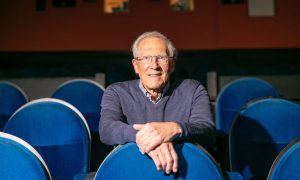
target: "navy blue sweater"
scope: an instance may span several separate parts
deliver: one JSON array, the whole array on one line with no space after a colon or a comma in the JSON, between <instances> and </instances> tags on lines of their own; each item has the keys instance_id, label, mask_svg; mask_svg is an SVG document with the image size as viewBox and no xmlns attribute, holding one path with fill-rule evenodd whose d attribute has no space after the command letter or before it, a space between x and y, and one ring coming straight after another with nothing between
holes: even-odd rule
<instances>
[{"instance_id":1,"label":"navy blue sweater","mask_svg":"<svg viewBox=\"0 0 300 180\"><path fill-rule=\"evenodd\" d=\"M100 138L103 143L110 145L124 144L128 142L135 142L136 129L135 131L132 126L134 124L143 124L149 122L168 122L172 121L176 122L181 126L183 133L180 139L193 139L195 140L205 133L212 132L214 129L214 123L211 115L209 98L205 89L198 81L189 79L181 80L171 81L169 89L158 103L154 104L145 96L139 86L139 80L135 80L116 83L111 85L106 89L102 99L102 104L101 117L99 125Z\"/></svg>"}]
</instances>

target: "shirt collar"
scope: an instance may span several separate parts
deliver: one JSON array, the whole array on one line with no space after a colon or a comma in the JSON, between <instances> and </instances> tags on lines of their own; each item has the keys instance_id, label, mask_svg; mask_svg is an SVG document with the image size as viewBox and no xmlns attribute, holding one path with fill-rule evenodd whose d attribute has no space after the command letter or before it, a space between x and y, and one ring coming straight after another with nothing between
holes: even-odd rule
<instances>
[{"instance_id":1,"label":"shirt collar","mask_svg":"<svg viewBox=\"0 0 300 180\"><path fill-rule=\"evenodd\" d=\"M139 81L139 87L143 93L151 102L155 104L159 102L159 101L169 89L170 85L170 84L169 80L168 82L164 88L163 88L162 92L158 93L158 98L156 100L152 100L151 97L150 93L145 89L140 79Z\"/></svg>"}]
</instances>

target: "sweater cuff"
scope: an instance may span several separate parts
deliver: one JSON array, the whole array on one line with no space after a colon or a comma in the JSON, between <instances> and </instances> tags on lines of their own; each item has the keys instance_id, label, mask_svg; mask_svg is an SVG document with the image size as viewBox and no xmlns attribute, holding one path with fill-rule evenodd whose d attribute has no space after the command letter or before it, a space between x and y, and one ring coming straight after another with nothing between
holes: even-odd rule
<instances>
[{"instance_id":1,"label":"sweater cuff","mask_svg":"<svg viewBox=\"0 0 300 180\"><path fill-rule=\"evenodd\" d=\"M187 130L185 126L184 122L174 121L175 122L178 124L181 130L181 134L177 136L177 138L181 138L186 136L187 134Z\"/></svg>"},{"instance_id":2,"label":"sweater cuff","mask_svg":"<svg viewBox=\"0 0 300 180\"><path fill-rule=\"evenodd\" d=\"M137 131L131 126L129 126L127 131L123 132L126 133L124 135L126 143L127 142L136 142L136 135Z\"/></svg>"}]
</instances>

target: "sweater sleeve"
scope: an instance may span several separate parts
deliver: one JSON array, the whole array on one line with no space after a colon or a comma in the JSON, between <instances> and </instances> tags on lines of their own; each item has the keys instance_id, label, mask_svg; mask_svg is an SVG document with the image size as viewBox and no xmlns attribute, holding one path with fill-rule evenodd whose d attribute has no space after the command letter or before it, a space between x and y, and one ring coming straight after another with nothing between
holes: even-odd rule
<instances>
[{"instance_id":1,"label":"sweater sleeve","mask_svg":"<svg viewBox=\"0 0 300 180\"><path fill-rule=\"evenodd\" d=\"M135 142L136 129L135 131L132 126L133 125L128 125L124 116L122 112L122 109L119 97L118 95L113 88L114 87L108 87L105 91L103 96L102 99L101 116L99 124L99 128L100 138L102 142L109 145L113 145L124 144L128 142Z\"/></svg>"},{"instance_id":2,"label":"sweater sleeve","mask_svg":"<svg viewBox=\"0 0 300 180\"><path fill-rule=\"evenodd\" d=\"M215 125L213 121L210 104L209 98L207 92L204 87L200 84L196 89L193 95L193 97L191 109L191 113L188 121L181 121L177 122L180 126L182 130L182 133L179 139L184 140L188 140L198 142L205 145L213 143L215 136Z\"/></svg>"}]
</instances>

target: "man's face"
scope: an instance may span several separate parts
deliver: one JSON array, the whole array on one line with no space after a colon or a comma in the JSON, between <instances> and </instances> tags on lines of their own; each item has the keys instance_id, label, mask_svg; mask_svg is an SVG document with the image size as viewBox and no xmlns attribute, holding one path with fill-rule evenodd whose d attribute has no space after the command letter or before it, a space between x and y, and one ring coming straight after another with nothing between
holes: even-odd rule
<instances>
[{"instance_id":1,"label":"man's face","mask_svg":"<svg viewBox=\"0 0 300 180\"><path fill-rule=\"evenodd\" d=\"M166 63L159 63L157 60L153 59L153 60L147 63L141 61L133 60L132 61L133 66L135 71L141 79L142 83L146 90L154 91L161 90L167 83L169 79L171 73L173 72L174 68L174 62L171 60ZM139 45L138 50L138 57L143 58L141 57L148 56L168 56L167 52L167 48L165 42L159 38L155 37L150 37L142 40Z\"/></svg>"}]
</instances>

